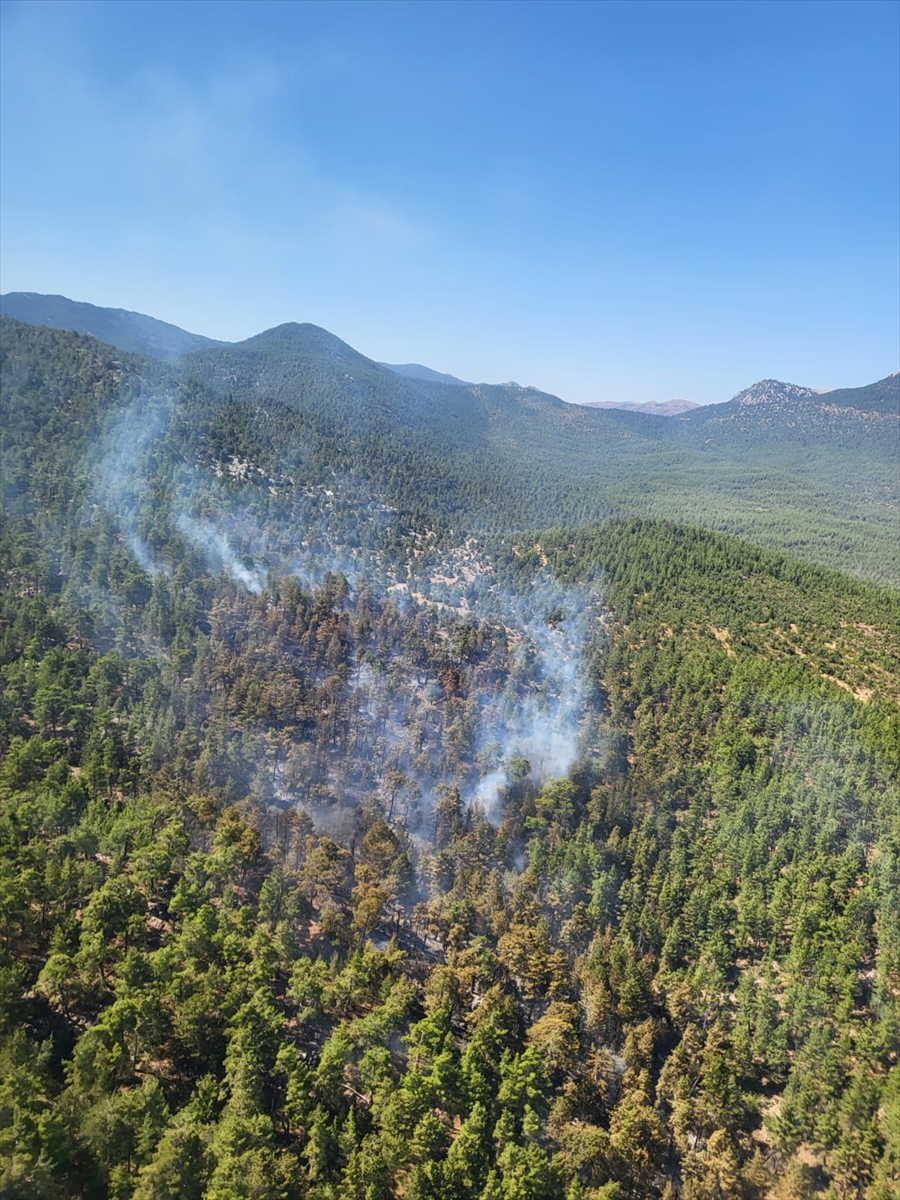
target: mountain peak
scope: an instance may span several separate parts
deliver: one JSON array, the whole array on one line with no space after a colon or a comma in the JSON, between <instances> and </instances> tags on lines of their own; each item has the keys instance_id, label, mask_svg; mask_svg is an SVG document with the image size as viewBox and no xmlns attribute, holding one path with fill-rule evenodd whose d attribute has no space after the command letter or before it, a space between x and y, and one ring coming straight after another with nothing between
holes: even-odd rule
<instances>
[{"instance_id":1,"label":"mountain peak","mask_svg":"<svg viewBox=\"0 0 900 1200\"><path fill-rule=\"evenodd\" d=\"M345 362L371 362L351 346L327 330L311 323L287 322L264 331L236 344L234 349L243 350L263 349L279 353L310 355Z\"/></svg>"},{"instance_id":2,"label":"mountain peak","mask_svg":"<svg viewBox=\"0 0 900 1200\"><path fill-rule=\"evenodd\" d=\"M732 401L744 405L752 405L776 401L788 401L806 399L817 396L819 392L814 389L772 379L765 379L737 393L732 397Z\"/></svg>"}]
</instances>

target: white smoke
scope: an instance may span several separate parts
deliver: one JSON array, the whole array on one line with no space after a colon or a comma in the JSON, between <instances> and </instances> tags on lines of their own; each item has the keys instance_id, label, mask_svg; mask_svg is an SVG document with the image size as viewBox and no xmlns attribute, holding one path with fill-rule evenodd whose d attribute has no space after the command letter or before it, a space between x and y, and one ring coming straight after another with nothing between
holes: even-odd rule
<instances>
[{"instance_id":1,"label":"white smoke","mask_svg":"<svg viewBox=\"0 0 900 1200\"><path fill-rule=\"evenodd\" d=\"M551 616L563 610L574 615L550 622L545 618L526 617L521 629L522 637L512 654L511 678L522 680L519 686L507 689L486 706L481 720L483 741L500 744L501 762L481 778L469 799L481 805L492 824L498 824L502 817L502 790L509 781L510 766L515 759L527 759L532 779L538 782L567 775L582 757L581 728L588 706L589 683L583 669L583 648L589 636L592 615L587 589L568 589L564 594L555 589L542 597L545 605L551 599ZM521 602L511 600L504 616L506 624L523 615ZM536 600L540 606L542 588L529 598L528 609L532 610Z\"/></svg>"},{"instance_id":2,"label":"white smoke","mask_svg":"<svg viewBox=\"0 0 900 1200\"><path fill-rule=\"evenodd\" d=\"M164 398L140 395L108 422L101 439L99 448L100 460L94 472L95 500L117 518L123 536L134 558L146 573L153 576L163 569L155 560L148 546L138 531L142 500L146 491L148 460L155 446L165 433L172 410Z\"/></svg>"},{"instance_id":3,"label":"white smoke","mask_svg":"<svg viewBox=\"0 0 900 1200\"><path fill-rule=\"evenodd\" d=\"M207 520L198 520L181 511L175 518L176 527L190 544L203 553L208 563L226 571L233 579L255 595L261 593L265 586L267 575L265 571L255 565L248 567L239 557L230 544L226 534Z\"/></svg>"}]
</instances>

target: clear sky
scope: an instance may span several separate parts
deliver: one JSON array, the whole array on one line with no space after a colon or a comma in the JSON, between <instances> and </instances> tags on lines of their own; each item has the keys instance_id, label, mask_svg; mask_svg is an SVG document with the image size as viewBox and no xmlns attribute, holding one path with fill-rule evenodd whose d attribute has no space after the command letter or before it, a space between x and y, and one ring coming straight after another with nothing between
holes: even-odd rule
<instances>
[{"instance_id":1,"label":"clear sky","mask_svg":"<svg viewBox=\"0 0 900 1200\"><path fill-rule=\"evenodd\" d=\"M0 289L45 292L145 312L209 336L236 340L290 319L323 325L374 359L419 362L470 379L530 383L570 400L722 400L763 376L819 387L863 385L900 366L900 5L893 0L552 3L339 3L5 0L0 18Z\"/></svg>"}]
</instances>

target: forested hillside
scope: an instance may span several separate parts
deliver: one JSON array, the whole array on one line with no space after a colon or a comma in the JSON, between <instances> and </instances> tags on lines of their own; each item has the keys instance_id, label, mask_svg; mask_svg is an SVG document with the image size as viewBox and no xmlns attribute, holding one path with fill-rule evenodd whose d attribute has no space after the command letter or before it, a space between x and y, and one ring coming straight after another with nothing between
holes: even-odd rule
<instances>
[{"instance_id":1,"label":"forested hillside","mask_svg":"<svg viewBox=\"0 0 900 1200\"><path fill-rule=\"evenodd\" d=\"M8 1194L152 1195L468 1196L657 1195L809 1195L832 1180L836 1195L891 1196L896 1186L898 930L897 637L889 596L746 550L737 543L665 525L635 524L587 532L575 543L557 534L507 561L510 583L546 555L563 578L600 580L610 612L589 653L593 747L568 779L541 780L534 762L509 760L492 817L460 797L481 745L474 711L518 670L520 689L534 686L502 629L409 605L404 612L334 578L311 593L286 580L254 597L220 578L167 608L160 587L131 607L151 651L104 649L64 622L51 588L8 546L4 622L4 861L7 1165ZM425 791L416 779L415 748L434 777ZM385 737L393 712L402 716L406 738Z\"/></svg>"},{"instance_id":2,"label":"forested hillside","mask_svg":"<svg viewBox=\"0 0 900 1200\"><path fill-rule=\"evenodd\" d=\"M900 638L898 592L710 530L636 514L590 522L594 475L559 466L586 433L553 397L405 380L382 392L382 370L321 331L294 327L197 357L186 374L75 335L4 322L0 684L0 1195L18 1197L387 1200L893 1199L900 1189ZM651 497L658 428L628 413L592 415L597 438L641 441ZM821 529L862 527L843 550L863 575L888 526L838 516L822 486ZM722 512L741 494L733 457ZM545 458L523 432L532 420L547 443Z\"/></svg>"},{"instance_id":3,"label":"forested hillside","mask_svg":"<svg viewBox=\"0 0 900 1200\"><path fill-rule=\"evenodd\" d=\"M872 386L785 404L779 392L762 403L712 406L675 418L571 405L534 389L508 385L461 386L405 377L367 359L326 331L310 325L284 325L241 343L190 354L176 372L78 338L6 320L3 329L6 404L34 422L49 399L32 388L28 374L35 364L55 395L73 364L107 355L126 375L128 401L109 406L96 394L88 400L96 430L131 450L134 432L164 441L150 473L171 479L175 460L182 465L176 497L196 520L211 487L209 471L240 485L240 507L253 509L242 544L281 565L291 547L271 548L274 529L321 527L320 512L310 510L311 490L331 492L332 508L325 523L332 540L337 521L342 539L377 519L379 544L389 523L402 540L407 529L435 535L443 547L457 545L469 534L499 538L512 531L638 515L679 520L738 534L760 544L895 587L900 581L897 541L900 375ZM29 449L8 441L8 452L17 463ZM109 399L115 393L101 370L96 385ZM218 509L233 516L235 497ZM267 538L252 537L264 525Z\"/></svg>"},{"instance_id":4,"label":"forested hillside","mask_svg":"<svg viewBox=\"0 0 900 1200\"><path fill-rule=\"evenodd\" d=\"M113 309L71 300L62 296L15 292L0 296L0 312L18 320L34 325L86 334L130 353L147 355L168 363L177 363L184 355L203 348L223 344L217 340L191 333L169 323L138 313L121 309Z\"/></svg>"}]
</instances>

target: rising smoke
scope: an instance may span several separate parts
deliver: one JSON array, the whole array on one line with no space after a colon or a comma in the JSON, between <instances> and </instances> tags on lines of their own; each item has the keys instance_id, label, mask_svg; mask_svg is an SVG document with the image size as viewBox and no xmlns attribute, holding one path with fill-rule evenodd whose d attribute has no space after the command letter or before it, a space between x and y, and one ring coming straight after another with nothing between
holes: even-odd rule
<instances>
[{"instance_id":1,"label":"rising smoke","mask_svg":"<svg viewBox=\"0 0 900 1200\"><path fill-rule=\"evenodd\" d=\"M503 791L509 782L513 762L523 769L526 761L533 781L539 786L548 779L567 776L586 751L583 742L592 689L583 654L597 618L595 598L589 588L563 588L545 574L534 579L524 598L499 589L492 592L490 605L482 605L518 639L511 653L510 684L483 706L480 741L499 750L500 763L479 780L469 799L481 805L491 823L498 824L502 816Z\"/></svg>"},{"instance_id":2,"label":"rising smoke","mask_svg":"<svg viewBox=\"0 0 900 1200\"><path fill-rule=\"evenodd\" d=\"M227 533L208 520L198 520L182 511L175 515L176 528L194 548L201 551L209 565L224 571L236 582L254 594L261 594L266 582L267 572L253 563L249 565L241 559L230 544Z\"/></svg>"},{"instance_id":3,"label":"rising smoke","mask_svg":"<svg viewBox=\"0 0 900 1200\"><path fill-rule=\"evenodd\" d=\"M222 572L252 595L262 594L271 578L294 576L310 591L328 574L342 574L354 590L367 586L377 595L390 595L398 609L437 612L449 627L484 622L504 633L508 647L508 671L493 688L478 687L474 725L468 733L470 756L464 775L449 781L439 763L407 751L408 727L424 700L440 701L440 681L410 683L404 699L399 690L372 702L380 687L368 663L358 662L352 675L376 777L401 768L405 786L400 803L391 805L392 818L409 819L415 811L424 830L436 786L455 781L468 805L499 824L512 771L527 768L534 786L569 773L584 754L592 691L582 653L599 618L595 588L562 587L547 571L537 573L524 591L502 586L491 563L471 542L443 554L426 541L404 561L389 561L378 545L392 529L395 515L381 497L367 490L361 477L318 480L271 478L251 461L223 465L210 457L188 464L173 432L177 400L165 396L141 396L114 416L102 438L94 499L114 517L135 560L150 577L174 567L148 539L148 529L167 529L200 557L208 570ZM315 813L317 795L327 794L341 808L360 793L336 778L309 788L312 757L300 746L284 753L296 764L292 785L272 776L267 795L282 803L305 803ZM410 669L389 655L381 663L382 678ZM257 771L257 781L273 774L269 768ZM333 826L335 813L316 815ZM271 731L259 730L261 741L272 741Z\"/></svg>"},{"instance_id":4,"label":"rising smoke","mask_svg":"<svg viewBox=\"0 0 900 1200\"><path fill-rule=\"evenodd\" d=\"M163 568L156 561L139 530L145 507L148 476L152 458L168 427L172 411L168 397L139 395L123 409L114 413L106 425L99 444L99 460L93 468L94 488L93 502L103 507L117 522L128 547L140 567L151 577Z\"/></svg>"}]
</instances>

